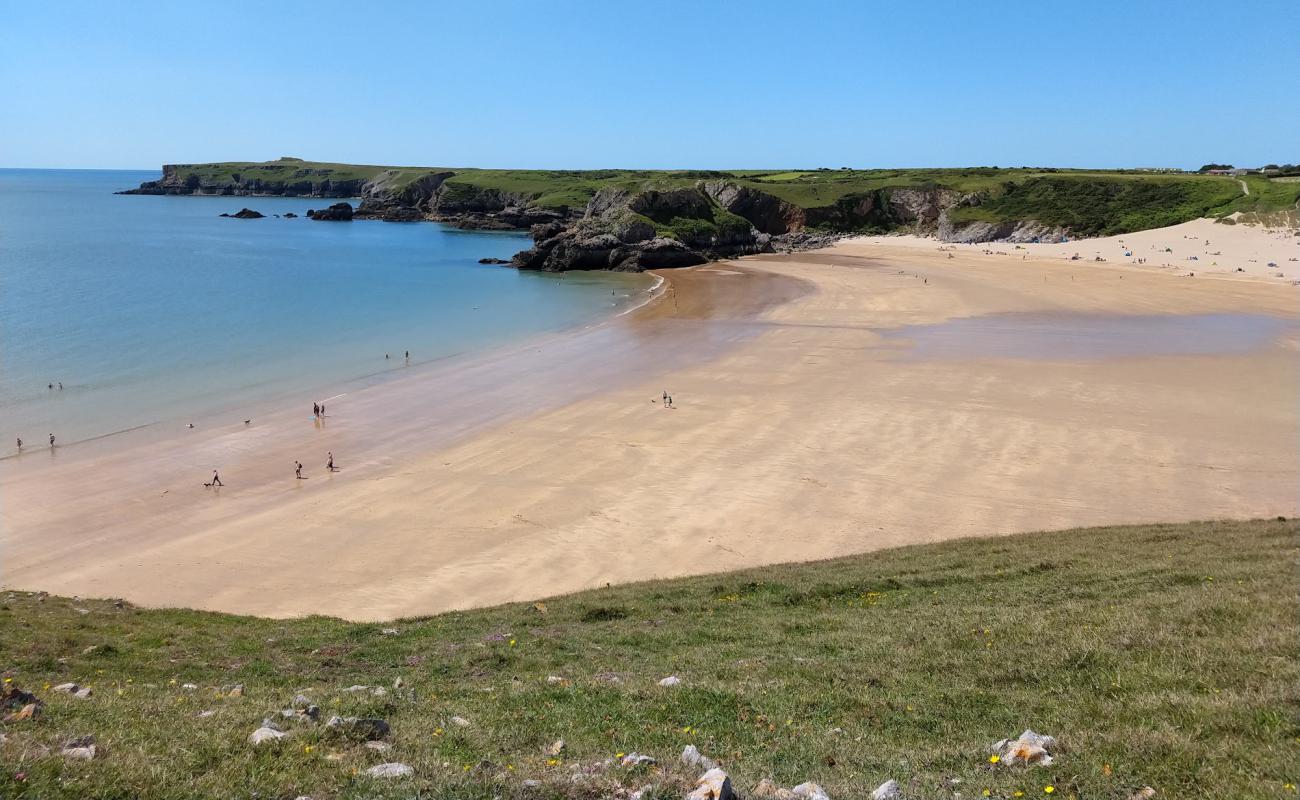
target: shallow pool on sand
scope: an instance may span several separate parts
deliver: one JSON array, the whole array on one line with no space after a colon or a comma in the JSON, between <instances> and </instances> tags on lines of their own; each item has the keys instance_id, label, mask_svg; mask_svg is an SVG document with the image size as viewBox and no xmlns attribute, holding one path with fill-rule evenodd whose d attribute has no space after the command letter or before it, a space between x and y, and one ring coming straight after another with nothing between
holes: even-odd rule
<instances>
[{"instance_id":1,"label":"shallow pool on sand","mask_svg":"<svg viewBox=\"0 0 1300 800\"><path fill-rule=\"evenodd\" d=\"M1269 346L1295 326L1291 321L1270 315L1246 313L1224 313L1177 315L1133 315L1066 313L1007 313L958 318L938 323L898 327L880 331L887 339L904 341L910 346L909 357L930 360L1001 358L1072 361L1132 357L1233 354L1249 352Z\"/></svg>"}]
</instances>

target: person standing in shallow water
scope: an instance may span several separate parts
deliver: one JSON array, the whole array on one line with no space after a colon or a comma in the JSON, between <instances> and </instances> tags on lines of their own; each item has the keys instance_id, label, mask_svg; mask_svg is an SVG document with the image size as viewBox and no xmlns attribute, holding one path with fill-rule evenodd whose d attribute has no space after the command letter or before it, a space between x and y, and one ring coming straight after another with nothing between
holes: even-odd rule
<instances>
[{"instance_id":1,"label":"person standing in shallow water","mask_svg":"<svg viewBox=\"0 0 1300 800\"><path fill-rule=\"evenodd\" d=\"M300 480L304 479L302 473L303 465L299 462L295 462L295 473L296 479Z\"/></svg>"},{"instance_id":2,"label":"person standing in shallow water","mask_svg":"<svg viewBox=\"0 0 1300 800\"><path fill-rule=\"evenodd\" d=\"M319 417L321 412L319 404L314 402L313 405L313 416Z\"/></svg>"},{"instance_id":3,"label":"person standing in shallow water","mask_svg":"<svg viewBox=\"0 0 1300 800\"><path fill-rule=\"evenodd\" d=\"M55 436L52 432L49 435L49 444L52 449L55 445Z\"/></svg>"},{"instance_id":4,"label":"person standing in shallow water","mask_svg":"<svg viewBox=\"0 0 1300 800\"><path fill-rule=\"evenodd\" d=\"M19 436L16 440L17 446L17 451L21 452L23 445L22 439Z\"/></svg>"}]
</instances>

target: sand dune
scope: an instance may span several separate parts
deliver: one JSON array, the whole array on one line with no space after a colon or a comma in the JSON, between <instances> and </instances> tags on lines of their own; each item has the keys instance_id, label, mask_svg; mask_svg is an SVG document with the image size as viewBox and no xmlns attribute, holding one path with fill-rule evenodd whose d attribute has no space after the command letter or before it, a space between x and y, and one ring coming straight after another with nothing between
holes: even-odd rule
<instances>
[{"instance_id":1,"label":"sand dune","mask_svg":"<svg viewBox=\"0 0 1300 800\"><path fill-rule=\"evenodd\" d=\"M1054 249L1001 257L890 238L851 241L818 253L758 257L669 274L666 292L653 306L598 327L351 393L331 403L328 423L316 427L298 410L269 415L250 431L234 425L198 434L24 456L2 462L5 586L278 616L321 612L356 619L380 619L548 595L602 584L860 552L910 542L1071 526L1297 514L1297 289L1279 280L1176 277L1174 270L1064 261ZM1131 351L1024 357L998 352L1000 334L1023 319L1061 319L1060 334L1086 349L1097 315L1210 315L1229 328L1179 350L1144 353L1139 325ZM1003 330L982 345L978 326L957 336L986 354L921 355L912 333L896 329L993 314ZM1266 341L1236 341L1238 313L1265 320ZM344 471L328 476L307 457L333 449ZM199 483L219 463L228 486L216 494ZM288 466L295 457L312 464L308 481L295 482ZM657 402L664 388L677 400L671 411ZM1082 255L1108 243L1078 243Z\"/></svg>"}]
</instances>

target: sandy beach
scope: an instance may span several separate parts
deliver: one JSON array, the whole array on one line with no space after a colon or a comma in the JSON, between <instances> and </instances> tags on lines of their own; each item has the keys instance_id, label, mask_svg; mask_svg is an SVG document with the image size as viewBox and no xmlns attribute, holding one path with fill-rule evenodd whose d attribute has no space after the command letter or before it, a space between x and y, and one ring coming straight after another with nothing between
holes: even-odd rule
<instances>
[{"instance_id":1,"label":"sandy beach","mask_svg":"<svg viewBox=\"0 0 1300 800\"><path fill-rule=\"evenodd\" d=\"M1206 222L1121 237L1137 258L1161 243L1198 262L1131 264L1108 239L1053 245L956 247L910 237L863 238L811 253L762 256L669 273L660 299L634 313L486 356L429 366L396 380L329 397L324 421L311 418L311 398L252 420L207 420L194 430L105 441L0 460L3 586L271 616L319 613L373 621L544 596L611 583L823 558L946 538L1092 525L1297 514L1297 290L1296 238ZM1007 342L1042 339L1046 329L1060 342L1021 352ZM1195 251L1207 227L1221 270ZM227 485L218 491L202 486L216 467ZM324 471L325 452L333 451L341 471ZM294 480L293 461L305 463L307 480ZM664 389L674 395L675 409L660 406Z\"/></svg>"}]
</instances>

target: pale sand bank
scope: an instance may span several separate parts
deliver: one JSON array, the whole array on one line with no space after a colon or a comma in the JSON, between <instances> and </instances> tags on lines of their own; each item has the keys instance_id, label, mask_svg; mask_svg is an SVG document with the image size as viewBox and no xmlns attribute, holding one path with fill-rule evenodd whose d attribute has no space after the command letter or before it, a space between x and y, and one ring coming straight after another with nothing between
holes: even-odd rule
<instances>
[{"instance_id":1,"label":"pale sand bank","mask_svg":"<svg viewBox=\"0 0 1300 800\"><path fill-rule=\"evenodd\" d=\"M670 288L655 306L592 330L555 337L533 348L436 370L337 399L320 428L299 408L258 421L132 447L29 454L0 463L3 581L9 587L278 616L314 613L373 620L530 598L616 582L842 555L913 542L1084 525L1297 514L1297 289L1279 282L1175 278L1170 271L957 253L897 245L856 241L815 253L761 257L669 275ZM1112 357L1065 361L1038 358L922 359L883 329L1004 312L1143 314L1263 313L1283 319L1285 331L1249 352ZM218 494L200 487L215 462L229 486ZM320 465L332 449L344 471L328 477ZM294 458L306 462L310 481L293 481ZM656 400L666 387L679 408L663 410Z\"/></svg>"},{"instance_id":2,"label":"pale sand bank","mask_svg":"<svg viewBox=\"0 0 1300 800\"><path fill-rule=\"evenodd\" d=\"M1177 225L1116 236L1077 240L1069 242L1017 244L1002 242L967 244L944 244L932 238L913 235L862 237L852 240L857 243L882 247L890 251L950 251L956 254L974 254L1004 257L1070 260L1074 255L1092 264L1098 256L1108 263L1138 267L1146 271L1162 270L1183 276L1216 275L1244 279L1300 283L1300 236L1296 230L1241 224L1223 224L1210 219L1199 219Z\"/></svg>"}]
</instances>

